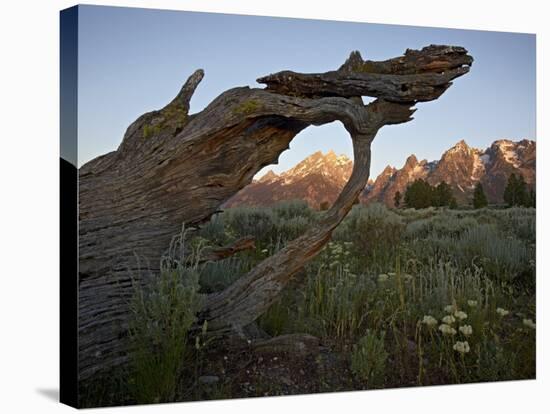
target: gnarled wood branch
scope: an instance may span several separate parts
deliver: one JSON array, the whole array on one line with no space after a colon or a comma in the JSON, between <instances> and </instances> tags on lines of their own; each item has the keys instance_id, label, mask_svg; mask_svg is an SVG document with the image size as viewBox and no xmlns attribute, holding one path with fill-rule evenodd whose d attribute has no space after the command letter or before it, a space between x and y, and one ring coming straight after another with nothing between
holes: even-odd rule
<instances>
[{"instance_id":1,"label":"gnarled wood branch","mask_svg":"<svg viewBox=\"0 0 550 414\"><path fill-rule=\"evenodd\" d=\"M392 59L382 62L364 61L358 51L354 52L338 70L319 74L302 74L289 71L284 71L260 78L257 82L266 84L268 90L295 96L313 97L330 96L352 97L357 96L368 96L381 98L390 101L408 103L435 100L451 85L450 81L468 72L473 60L462 47L447 47L431 46L420 51L408 50L403 57Z\"/></svg>"},{"instance_id":2,"label":"gnarled wood branch","mask_svg":"<svg viewBox=\"0 0 550 414\"><path fill-rule=\"evenodd\" d=\"M343 220L367 182L370 164L370 145L381 126L410 121L415 102L437 99L450 85L451 80L468 72L472 59L462 47L431 46L418 51L407 51L404 56L382 62L364 61L356 51L337 71L311 75L284 72L259 79L268 85L266 89L236 88L224 92L202 111L193 115L189 115L189 100L204 74L199 70L191 76L175 99L162 109L144 114L131 124L117 150L97 158L81 167L79 173L79 377L82 381L125 361L128 302L132 294L132 277L138 277L141 265L157 271L160 257L183 223L195 225L205 221L227 200L247 184L262 167L274 163L296 135L309 125L320 125L334 121L341 121L352 138L355 159L352 175L332 208L327 211L319 224L261 263L225 290L207 297L199 318L209 320L208 328L217 333L237 331L263 313L294 274L318 253L329 239L334 228ZM364 95L378 97L376 101L364 106L360 98Z\"/></svg>"},{"instance_id":3,"label":"gnarled wood branch","mask_svg":"<svg viewBox=\"0 0 550 414\"><path fill-rule=\"evenodd\" d=\"M201 263L216 261L222 260L232 256L239 252L255 249L255 239L251 236L246 236L235 241L229 245L221 247L210 248L203 252L201 252L198 262Z\"/></svg>"}]
</instances>

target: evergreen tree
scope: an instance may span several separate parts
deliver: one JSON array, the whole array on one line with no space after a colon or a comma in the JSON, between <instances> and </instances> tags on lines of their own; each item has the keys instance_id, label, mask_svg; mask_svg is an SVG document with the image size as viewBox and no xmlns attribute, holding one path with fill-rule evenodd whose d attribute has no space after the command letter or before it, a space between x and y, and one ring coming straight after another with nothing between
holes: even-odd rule
<instances>
[{"instance_id":1,"label":"evergreen tree","mask_svg":"<svg viewBox=\"0 0 550 414\"><path fill-rule=\"evenodd\" d=\"M453 196L451 187L444 180L436 186L434 190L433 205L437 207L446 206L450 206L454 196Z\"/></svg>"},{"instance_id":2,"label":"evergreen tree","mask_svg":"<svg viewBox=\"0 0 550 414\"><path fill-rule=\"evenodd\" d=\"M405 194L404 200L407 207L418 209L422 208L426 208L433 205L434 195L434 190L432 186L425 181L421 179L416 179L412 184L407 187Z\"/></svg>"},{"instance_id":3,"label":"evergreen tree","mask_svg":"<svg viewBox=\"0 0 550 414\"><path fill-rule=\"evenodd\" d=\"M458 207L458 205L455 197L453 196L449 204L449 208L453 209L457 209Z\"/></svg>"},{"instance_id":4,"label":"evergreen tree","mask_svg":"<svg viewBox=\"0 0 550 414\"><path fill-rule=\"evenodd\" d=\"M513 172L509 177L507 184L504 191L503 197L505 202L510 206L528 206L530 203L530 199L526 183L521 175L516 176Z\"/></svg>"},{"instance_id":5,"label":"evergreen tree","mask_svg":"<svg viewBox=\"0 0 550 414\"><path fill-rule=\"evenodd\" d=\"M401 194L399 191L397 191L394 196L394 204L396 208L398 208L400 207L402 195Z\"/></svg>"},{"instance_id":6,"label":"evergreen tree","mask_svg":"<svg viewBox=\"0 0 550 414\"><path fill-rule=\"evenodd\" d=\"M435 188L422 179L417 179L407 187L404 198L404 202L407 207L416 209L425 208L432 206L438 207L447 206L453 208L457 208L457 202L452 192L451 186L442 180Z\"/></svg>"},{"instance_id":7,"label":"evergreen tree","mask_svg":"<svg viewBox=\"0 0 550 414\"><path fill-rule=\"evenodd\" d=\"M517 193L518 205L523 206L529 206L530 202L528 189L524 179L522 175L518 175L517 186Z\"/></svg>"},{"instance_id":8,"label":"evergreen tree","mask_svg":"<svg viewBox=\"0 0 550 414\"><path fill-rule=\"evenodd\" d=\"M516 205L516 196L517 180L516 176L513 172L509 177L504 191L503 198L506 203L510 206Z\"/></svg>"},{"instance_id":9,"label":"evergreen tree","mask_svg":"<svg viewBox=\"0 0 550 414\"><path fill-rule=\"evenodd\" d=\"M473 197L473 207L476 209L482 208L487 206L488 202L481 183L479 182L478 182L475 187Z\"/></svg>"}]
</instances>

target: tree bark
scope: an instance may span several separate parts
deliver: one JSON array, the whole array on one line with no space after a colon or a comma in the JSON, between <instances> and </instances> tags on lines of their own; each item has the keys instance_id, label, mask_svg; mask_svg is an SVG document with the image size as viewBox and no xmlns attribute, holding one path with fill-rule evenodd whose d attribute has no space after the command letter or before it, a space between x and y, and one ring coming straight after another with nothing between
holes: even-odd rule
<instances>
[{"instance_id":1,"label":"tree bark","mask_svg":"<svg viewBox=\"0 0 550 414\"><path fill-rule=\"evenodd\" d=\"M200 69L190 77L174 100L161 109L144 114L128 127L119 149L94 159L79 169L79 379L84 380L126 361L128 303L132 294L132 278L138 278L143 268L157 272L160 258L183 223L196 226L206 221L226 201L247 184L262 167L274 163L296 135L309 125L320 125L335 121L341 121L353 140L354 164L352 175L334 205L327 211L319 224L261 263L225 290L207 297L198 319L209 321L209 330L215 333L238 332L266 310L293 275L318 253L329 239L333 230L342 221L365 186L369 176L371 143L380 127L410 121L416 102L436 99L451 85L451 80L468 72L472 59L462 47L430 46L419 51L407 51L404 56L382 62L364 61L357 51L336 71L319 74L302 74L283 72L258 79L267 89L235 88L224 92L198 114L189 114L189 102L204 74ZM363 106L360 96L378 97L374 102Z\"/></svg>"}]
</instances>

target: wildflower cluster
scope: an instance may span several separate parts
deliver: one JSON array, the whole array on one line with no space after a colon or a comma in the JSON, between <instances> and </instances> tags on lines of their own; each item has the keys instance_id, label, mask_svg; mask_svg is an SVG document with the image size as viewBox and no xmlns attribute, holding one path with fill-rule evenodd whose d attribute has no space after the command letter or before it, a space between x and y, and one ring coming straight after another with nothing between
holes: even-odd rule
<instances>
[{"instance_id":1,"label":"wildflower cluster","mask_svg":"<svg viewBox=\"0 0 550 414\"><path fill-rule=\"evenodd\" d=\"M380 274L378 277L378 281L379 283L383 283L387 281L388 281L389 277L388 274Z\"/></svg>"},{"instance_id":2,"label":"wildflower cluster","mask_svg":"<svg viewBox=\"0 0 550 414\"><path fill-rule=\"evenodd\" d=\"M457 321L461 322L468 318L468 314L465 312L457 309L456 305L446 305L443 310L447 313L442 319L442 323L438 328L444 336L453 336L457 334L457 330L452 325ZM470 347L468 341L457 341L453 346L454 350L462 354L466 354L470 351ZM458 331L465 337L470 337L473 333L473 329L471 325L462 325L458 327ZM430 316L425 316L422 322L428 325L427 321L436 321L436 319ZM477 302L472 300L467 302L470 307L477 306Z\"/></svg>"},{"instance_id":3,"label":"wildflower cluster","mask_svg":"<svg viewBox=\"0 0 550 414\"><path fill-rule=\"evenodd\" d=\"M436 325L437 325L438 321L437 319L430 315L425 315L423 318L422 323L428 326L428 327L432 327Z\"/></svg>"},{"instance_id":4,"label":"wildflower cluster","mask_svg":"<svg viewBox=\"0 0 550 414\"><path fill-rule=\"evenodd\" d=\"M469 352L470 351L470 347L468 342L466 341L458 341L453 345L453 349L461 354L464 354Z\"/></svg>"},{"instance_id":5,"label":"wildflower cluster","mask_svg":"<svg viewBox=\"0 0 550 414\"><path fill-rule=\"evenodd\" d=\"M459 327L459 331L465 336L471 336L473 332L472 326L470 325L464 325Z\"/></svg>"},{"instance_id":6,"label":"wildflower cluster","mask_svg":"<svg viewBox=\"0 0 550 414\"><path fill-rule=\"evenodd\" d=\"M444 335L456 335L457 332L456 329L455 329L449 325L445 324L441 324L439 327L439 329L443 334Z\"/></svg>"},{"instance_id":7,"label":"wildflower cluster","mask_svg":"<svg viewBox=\"0 0 550 414\"><path fill-rule=\"evenodd\" d=\"M450 325L454 323L455 322L455 318L451 315L447 315L441 319L444 324Z\"/></svg>"},{"instance_id":8,"label":"wildflower cluster","mask_svg":"<svg viewBox=\"0 0 550 414\"><path fill-rule=\"evenodd\" d=\"M328 244L328 251L330 260L329 267L330 269L334 269L343 263L343 270L347 272L350 270L347 258L350 254L350 248L352 244L351 242L338 243L330 242Z\"/></svg>"},{"instance_id":9,"label":"wildflower cluster","mask_svg":"<svg viewBox=\"0 0 550 414\"><path fill-rule=\"evenodd\" d=\"M461 311L456 311L454 314L455 318L461 321L467 318L468 316L465 312Z\"/></svg>"},{"instance_id":10,"label":"wildflower cluster","mask_svg":"<svg viewBox=\"0 0 550 414\"><path fill-rule=\"evenodd\" d=\"M534 323L532 319L523 319L523 324L528 327L534 330L536 329L536 326L535 321Z\"/></svg>"}]
</instances>

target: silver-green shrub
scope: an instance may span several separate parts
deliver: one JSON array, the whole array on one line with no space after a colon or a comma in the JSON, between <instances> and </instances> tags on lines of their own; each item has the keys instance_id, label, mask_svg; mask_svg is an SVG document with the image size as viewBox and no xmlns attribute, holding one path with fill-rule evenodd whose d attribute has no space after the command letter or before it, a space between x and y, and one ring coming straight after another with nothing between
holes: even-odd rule
<instances>
[{"instance_id":1,"label":"silver-green shrub","mask_svg":"<svg viewBox=\"0 0 550 414\"><path fill-rule=\"evenodd\" d=\"M167 254L161 259L160 274L150 280L144 285L137 280L134 283L134 295L130 304L131 316L129 326L129 334L131 346L130 359L131 370L130 389L137 403L153 403L173 401L176 395L178 381L186 363L190 349L188 345L188 333L195 320L195 316L200 307L199 286L199 273L197 267L199 252L194 252L194 264L189 265L190 260L185 253L185 230L181 235L173 240Z\"/></svg>"}]
</instances>

